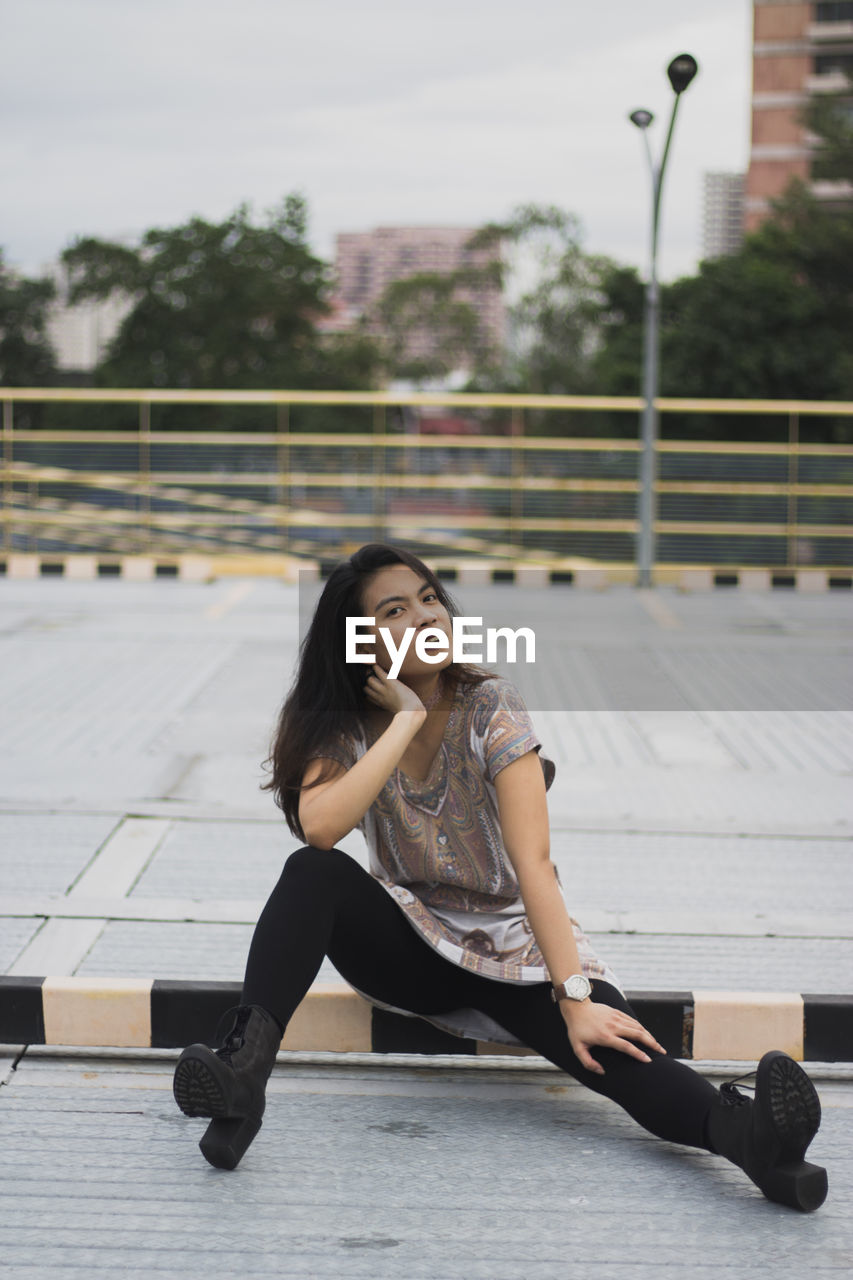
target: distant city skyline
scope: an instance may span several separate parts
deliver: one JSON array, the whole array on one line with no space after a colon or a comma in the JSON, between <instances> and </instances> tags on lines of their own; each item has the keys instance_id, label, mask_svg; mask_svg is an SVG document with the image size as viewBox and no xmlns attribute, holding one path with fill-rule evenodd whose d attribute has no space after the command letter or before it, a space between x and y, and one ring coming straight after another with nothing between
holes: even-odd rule
<instances>
[{"instance_id":1,"label":"distant city skyline","mask_svg":"<svg viewBox=\"0 0 853 1280\"><path fill-rule=\"evenodd\" d=\"M647 269L650 207L649 177L640 137L627 118L640 105L656 113L649 139L656 157L661 150L673 96L664 71L677 52L692 52L700 71L681 104L663 198L660 274L665 279L694 271L702 253L703 173L746 170L749 152L752 6L749 0L723 0L697 9L678 0L611 0L607 6L569 6L562 0L538 0L524 12L505 0L483 7L435 0L428 10L390 0L368 0L357 8L332 0L319 5L305 0L242 0L239 13L225 0L147 0L143 22L138 7L97 0L37 0L9 11L4 34L6 69L0 90L7 125L0 140L5 190L1 245L10 266L35 275L78 235L136 237L151 226L175 226L195 214L218 222L245 201L258 216L292 190L304 194L310 210L309 242L316 253L332 262L337 234L385 225L476 225L506 218L519 203L556 204L580 217L583 249Z\"/></svg>"}]
</instances>

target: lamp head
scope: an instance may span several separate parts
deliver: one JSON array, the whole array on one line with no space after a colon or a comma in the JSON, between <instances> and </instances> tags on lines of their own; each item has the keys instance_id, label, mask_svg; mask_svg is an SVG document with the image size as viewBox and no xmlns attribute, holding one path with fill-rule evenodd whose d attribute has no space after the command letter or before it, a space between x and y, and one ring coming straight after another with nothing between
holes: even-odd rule
<instances>
[{"instance_id":1,"label":"lamp head","mask_svg":"<svg viewBox=\"0 0 853 1280\"><path fill-rule=\"evenodd\" d=\"M653 113L645 109L638 109L631 113L629 118L639 129L643 130L647 129L654 119Z\"/></svg>"},{"instance_id":2,"label":"lamp head","mask_svg":"<svg viewBox=\"0 0 853 1280\"><path fill-rule=\"evenodd\" d=\"M698 69L698 64L692 55L684 53L675 57L668 66L667 73L672 87L676 95L680 95L689 85L697 73Z\"/></svg>"}]
</instances>

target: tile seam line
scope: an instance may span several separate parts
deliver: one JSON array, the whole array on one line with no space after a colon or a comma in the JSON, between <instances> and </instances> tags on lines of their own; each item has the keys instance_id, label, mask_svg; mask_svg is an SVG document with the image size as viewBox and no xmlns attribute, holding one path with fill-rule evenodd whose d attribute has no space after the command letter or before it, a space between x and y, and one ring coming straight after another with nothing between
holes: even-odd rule
<instances>
[{"instance_id":1,"label":"tile seam line","mask_svg":"<svg viewBox=\"0 0 853 1280\"><path fill-rule=\"evenodd\" d=\"M203 816L181 814L167 815L154 815L134 810L116 810L91 808L81 809L50 808L39 805L29 809L9 807L0 799L0 816L12 816L28 818L54 817L64 819L68 817L115 817L119 819L138 819L146 821L155 821L162 817L168 817L172 822L199 823L246 823L259 825L280 826L283 820L279 817L264 817L253 815L211 813ZM111 838L115 833L117 826L110 833L107 839ZM152 804L164 803L159 800L152 800Z\"/></svg>"},{"instance_id":2,"label":"tile seam line","mask_svg":"<svg viewBox=\"0 0 853 1280\"><path fill-rule=\"evenodd\" d=\"M137 912L108 912L61 910L47 908L43 910L1 909L0 916L5 919L41 921L58 920L73 920L111 923L196 924L252 926L258 916L235 916L227 919L214 912L200 910L191 915L159 912L144 913L144 899L133 899L141 905ZM851 942L850 932L801 932L773 930L712 930L705 928L677 931L664 929L621 925L617 928L611 927L606 920L603 925L589 926L587 933L629 938L640 937L667 939L691 939L794 940L808 942Z\"/></svg>"}]
</instances>

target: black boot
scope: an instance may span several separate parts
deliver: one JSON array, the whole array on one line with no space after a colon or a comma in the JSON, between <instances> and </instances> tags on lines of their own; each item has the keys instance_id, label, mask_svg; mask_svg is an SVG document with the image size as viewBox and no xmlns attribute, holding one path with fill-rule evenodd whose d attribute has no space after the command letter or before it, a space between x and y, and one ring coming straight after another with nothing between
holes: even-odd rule
<instances>
[{"instance_id":1,"label":"black boot","mask_svg":"<svg viewBox=\"0 0 853 1280\"><path fill-rule=\"evenodd\" d=\"M214 1052L204 1044L194 1044L184 1050L177 1063L173 1083L174 1098L185 1115L213 1117L199 1145L206 1159L217 1168L234 1169L260 1128L265 1107L265 1090L282 1038L281 1030L273 1017L261 1005L238 1006L227 1013L235 1015L222 1047Z\"/></svg>"},{"instance_id":2,"label":"black boot","mask_svg":"<svg viewBox=\"0 0 853 1280\"><path fill-rule=\"evenodd\" d=\"M763 1055L755 1072L754 1100L749 1098L735 1087L736 1081L725 1082L707 1118L707 1136L711 1148L742 1168L768 1199L807 1212L819 1208L827 1196L827 1176L824 1168L804 1161L803 1157L820 1124L821 1108L817 1092L805 1071L789 1055L774 1049Z\"/></svg>"}]
</instances>

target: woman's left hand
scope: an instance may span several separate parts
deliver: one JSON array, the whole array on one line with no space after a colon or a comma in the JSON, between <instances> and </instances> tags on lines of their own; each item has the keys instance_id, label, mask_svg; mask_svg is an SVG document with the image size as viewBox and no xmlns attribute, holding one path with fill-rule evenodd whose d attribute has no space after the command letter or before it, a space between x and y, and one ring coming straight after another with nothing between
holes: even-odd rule
<instances>
[{"instance_id":1,"label":"woman's left hand","mask_svg":"<svg viewBox=\"0 0 853 1280\"><path fill-rule=\"evenodd\" d=\"M580 1002L566 1000L560 1001L560 1009L567 1026L570 1043L575 1054L583 1066L597 1074L605 1074L604 1067L588 1052L591 1046L598 1045L622 1051L644 1062L651 1061L650 1057L630 1040L639 1040L661 1053L667 1052L646 1029L636 1019L609 1005L595 1002L588 998Z\"/></svg>"}]
</instances>

